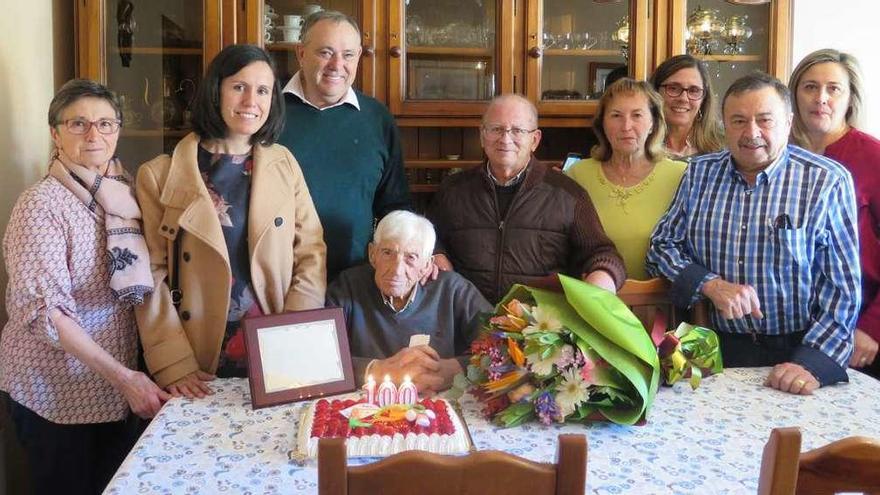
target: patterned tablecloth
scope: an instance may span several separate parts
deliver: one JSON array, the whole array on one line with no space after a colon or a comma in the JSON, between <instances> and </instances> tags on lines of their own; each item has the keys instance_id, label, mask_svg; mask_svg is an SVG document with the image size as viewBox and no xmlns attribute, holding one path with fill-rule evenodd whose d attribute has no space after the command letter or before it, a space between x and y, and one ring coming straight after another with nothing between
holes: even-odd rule
<instances>
[{"instance_id":1,"label":"patterned tablecloth","mask_svg":"<svg viewBox=\"0 0 880 495\"><path fill-rule=\"evenodd\" d=\"M801 426L804 451L853 434L880 438L880 381L850 370L850 383L820 389L812 396L803 397L786 394L761 386L768 369L727 369L723 374L707 378L696 392L683 383L660 390L644 426L627 427L608 424L543 426L537 423L504 430L488 423L479 413L480 405L468 394L460 401L477 449L499 449L537 461L554 461L558 433L587 433L589 443L587 493L693 494L756 493L762 449L772 427ZM200 400L175 399L166 404L120 467L105 494L219 493L242 494L317 493L317 472L314 460L301 467L288 460L288 452L293 447L301 403L252 411L246 379L231 379L212 382L216 395Z\"/></svg>"}]
</instances>

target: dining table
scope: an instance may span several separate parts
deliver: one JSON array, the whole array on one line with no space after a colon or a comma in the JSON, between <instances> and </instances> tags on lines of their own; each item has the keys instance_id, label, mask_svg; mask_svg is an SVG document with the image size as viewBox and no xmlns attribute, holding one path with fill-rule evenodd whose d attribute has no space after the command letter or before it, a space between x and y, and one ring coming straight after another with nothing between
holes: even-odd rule
<instances>
[{"instance_id":1,"label":"dining table","mask_svg":"<svg viewBox=\"0 0 880 495\"><path fill-rule=\"evenodd\" d=\"M756 494L763 448L773 428L795 426L802 430L802 450L809 450L852 435L880 438L880 381L854 370L848 370L849 382L820 388L811 395L792 395L764 386L770 368L732 368L703 379L695 390L684 381L660 388L642 423L628 426L604 422L554 424L547 426L535 421L506 429L490 422L482 415L482 404L468 392L458 399L463 417L477 450L500 450L538 462L555 462L559 433L583 433L588 439L586 492L590 494ZM210 383L214 394L200 399L174 398L165 404L134 446L105 490L106 494L317 494L318 473L315 459L300 463L291 460L301 413L308 401L253 410L247 379L218 379ZM353 458L349 466L378 461L374 458Z\"/></svg>"}]
</instances>

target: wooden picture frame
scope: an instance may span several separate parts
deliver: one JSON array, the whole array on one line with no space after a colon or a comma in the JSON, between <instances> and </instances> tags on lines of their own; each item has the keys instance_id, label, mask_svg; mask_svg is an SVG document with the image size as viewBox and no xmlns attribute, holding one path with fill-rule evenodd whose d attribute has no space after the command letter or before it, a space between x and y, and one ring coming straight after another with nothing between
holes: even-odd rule
<instances>
[{"instance_id":1,"label":"wooden picture frame","mask_svg":"<svg viewBox=\"0 0 880 495\"><path fill-rule=\"evenodd\" d=\"M491 99L491 91L490 84L493 80L491 76L491 60L476 59L472 60L436 60L412 58L408 63L407 100L427 100L480 101Z\"/></svg>"},{"instance_id":2,"label":"wooden picture frame","mask_svg":"<svg viewBox=\"0 0 880 495\"><path fill-rule=\"evenodd\" d=\"M621 67L626 67L625 64L610 62L591 62L588 64L587 85L587 91L591 94L594 99L598 99L605 92L605 80L612 71ZM595 84L599 82L598 86Z\"/></svg>"},{"instance_id":3,"label":"wooden picture frame","mask_svg":"<svg viewBox=\"0 0 880 495\"><path fill-rule=\"evenodd\" d=\"M353 391L355 383L346 327L342 310L337 307L246 318L242 323L248 360L248 373L252 404L254 409Z\"/></svg>"}]
</instances>

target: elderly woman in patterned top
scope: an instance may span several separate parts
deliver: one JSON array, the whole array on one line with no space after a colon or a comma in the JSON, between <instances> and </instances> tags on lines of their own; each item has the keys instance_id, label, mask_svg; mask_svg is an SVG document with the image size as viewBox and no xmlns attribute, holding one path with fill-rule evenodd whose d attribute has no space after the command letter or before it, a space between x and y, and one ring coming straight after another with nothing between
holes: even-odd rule
<instances>
[{"instance_id":1,"label":"elderly woman in patterned top","mask_svg":"<svg viewBox=\"0 0 880 495\"><path fill-rule=\"evenodd\" d=\"M131 411L144 418L154 416L169 396L141 372L136 371L137 333L133 307L152 291L148 255L140 224L140 212L121 164L114 157L122 116L117 98L106 87L89 80L71 80L60 89L49 106L48 121L55 150L46 177L19 196L4 236L4 254L9 280L6 303L9 319L0 338L0 381L18 437L27 453L35 493L100 493L134 441L125 422Z\"/></svg>"},{"instance_id":2,"label":"elderly woman in patterned top","mask_svg":"<svg viewBox=\"0 0 880 495\"><path fill-rule=\"evenodd\" d=\"M138 172L137 196L144 213L144 231L151 256L153 279L157 289L136 312L147 365L157 382L175 396L200 397L212 393L208 382L214 377L247 376L239 322L246 316L323 307L326 284L326 252L322 228L298 163L285 147L274 144L284 124L283 102L272 59L266 51L253 45L232 45L222 50L210 64L193 102L192 133L179 142L172 155L162 155L143 165Z\"/></svg>"}]
</instances>

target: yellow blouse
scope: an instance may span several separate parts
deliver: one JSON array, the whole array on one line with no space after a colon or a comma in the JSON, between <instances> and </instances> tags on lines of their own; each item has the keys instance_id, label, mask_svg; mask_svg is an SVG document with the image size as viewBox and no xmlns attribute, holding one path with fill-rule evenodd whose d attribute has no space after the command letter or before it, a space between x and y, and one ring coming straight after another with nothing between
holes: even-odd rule
<instances>
[{"instance_id":1,"label":"yellow blouse","mask_svg":"<svg viewBox=\"0 0 880 495\"><path fill-rule=\"evenodd\" d=\"M620 187L611 183L605 175L599 161L591 158L576 162L566 173L587 191L595 207L607 235L614 242L624 261L628 278L642 280L649 278L645 268L645 258L649 244L650 236L656 224L668 208L681 180L687 163L666 159L658 162L650 174L638 184L630 187Z\"/></svg>"}]
</instances>

